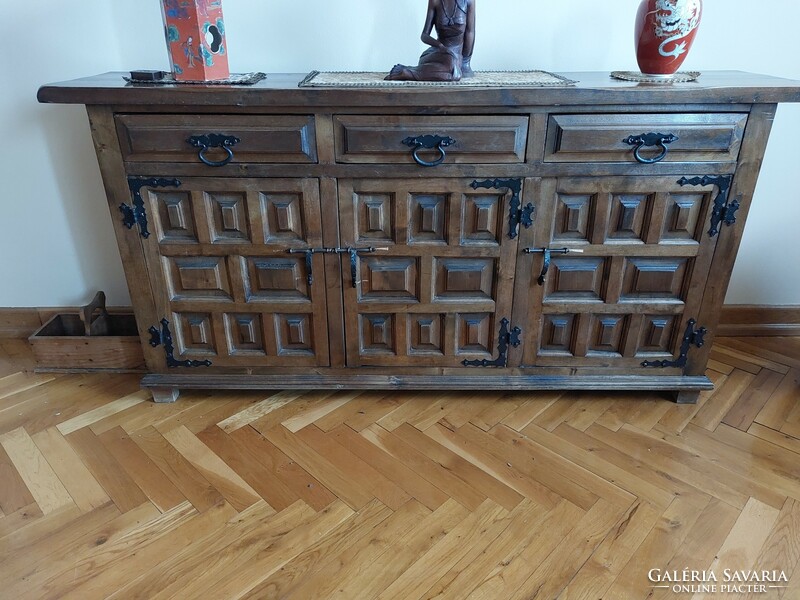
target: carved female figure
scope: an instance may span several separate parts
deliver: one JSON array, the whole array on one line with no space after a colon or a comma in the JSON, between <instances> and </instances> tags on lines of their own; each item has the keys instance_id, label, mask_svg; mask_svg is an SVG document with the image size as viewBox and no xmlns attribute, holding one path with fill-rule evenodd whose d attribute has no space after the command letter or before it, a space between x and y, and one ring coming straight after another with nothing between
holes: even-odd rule
<instances>
[{"instance_id":1,"label":"carved female figure","mask_svg":"<svg viewBox=\"0 0 800 600\"><path fill-rule=\"evenodd\" d=\"M428 0L428 7L425 25L420 40L431 47L421 55L418 66L395 65L386 79L392 80L441 81L458 81L463 77L470 77L473 73L470 65L475 39L475 0ZM435 27L437 38L431 35Z\"/></svg>"}]
</instances>

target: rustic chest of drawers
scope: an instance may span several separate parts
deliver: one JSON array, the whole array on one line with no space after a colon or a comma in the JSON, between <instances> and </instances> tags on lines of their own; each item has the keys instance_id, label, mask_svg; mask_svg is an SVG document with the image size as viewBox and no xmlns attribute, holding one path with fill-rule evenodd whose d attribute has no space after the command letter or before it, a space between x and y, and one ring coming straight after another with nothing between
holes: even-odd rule
<instances>
[{"instance_id":1,"label":"rustic chest of drawers","mask_svg":"<svg viewBox=\"0 0 800 600\"><path fill-rule=\"evenodd\" d=\"M150 374L142 380L160 402L176 399L180 388L664 389L677 392L678 401L691 402L712 384L703 373L778 101L800 101L798 83L743 73L705 73L698 83L657 86L612 81L606 74L578 73L576 87L512 88L299 89L300 76L273 76L251 88L126 86L118 73L42 87L40 101L87 104L94 140Z\"/></svg>"}]
</instances>

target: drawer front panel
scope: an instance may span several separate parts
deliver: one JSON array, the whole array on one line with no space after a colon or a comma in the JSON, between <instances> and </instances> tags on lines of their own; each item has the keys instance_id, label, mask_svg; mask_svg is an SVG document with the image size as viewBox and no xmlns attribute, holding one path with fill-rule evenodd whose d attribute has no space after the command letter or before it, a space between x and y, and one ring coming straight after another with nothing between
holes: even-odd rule
<instances>
[{"instance_id":1,"label":"drawer front panel","mask_svg":"<svg viewBox=\"0 0 800 600\"><path fill-rule=\"evenodd\" d=\"M528 124L528 116L438 116L434 117L416 116L350 116L341 115L335 117L336 145L336 161L342 163L373 163L414 164L413 152L414 146L404 142L409 139L431 136L450 137L455 143L443 148L446 154L443 164L486 164L523 163L525 158ZM424 161L431 162L441 158L435 147L430 149L421 149L419 155Z\"/></svg>"},{"instance_id":2,"label":"drawer front panel","mask_svg":"<svg viewBox=\"0 0 800 600\"><path fill-rule=\"evenodd\" d=\"M115 117L122 151L125 161L138 162L154 162L201 163L199 156L200 148L191 144L188 138L213 134L238 138L238 142L229 148L233 153L232 163L316 163L317 159L314 120L313 116L237 116L215 115L146 115L120 114ZM203 154L210 160L218 162L226 159L226 152L219 148L211 148Z\"/></svg>"},{"instance_id":3,"label":"drawer front panel","mask_svg":"<svg viewBox=\"0 0 800 600\"><path fill-rule=\"evenodd\" d=\"M646 135L651 133L676 136L675 140L664 145L667 150L662 160L666 162L733 162L737 160L747 118L747 114L733 113L711 114L688 114L555 114L549 116L545 162L624 162L637 163L634 153L635 144L626 142L627 138ZM650 146L643 146L639 153L646 160L656 159L664 149L655 144Z\"/></svg>"}]
</instances>

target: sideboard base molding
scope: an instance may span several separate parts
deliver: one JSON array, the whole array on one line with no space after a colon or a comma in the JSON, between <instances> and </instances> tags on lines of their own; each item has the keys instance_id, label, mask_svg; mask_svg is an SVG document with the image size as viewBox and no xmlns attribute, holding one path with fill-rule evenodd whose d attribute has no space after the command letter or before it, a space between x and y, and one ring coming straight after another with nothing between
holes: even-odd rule
<instances>
[{"instance_id":1,"label":"sideboard base molding","mask_svg":"<svg viewBox=\"0 0 800 600\"><path fill-rule=\"evenodd\" d=\"M277 389L396 390L427 390L460 391L503 390L511 392L567 390L582 391L624 390L629 391L675 391L677 403L696 403L699 391L713 389L713 383L706 376L584 376L578 377L538 375L489 375L450 377L423 375L360 374L356 377L345 375L308 374L290 375L203 375L194 373L190 375L153 374L143 377L142 387L151 388L156 402L170 402L178 399L178 390L192 389L264 390Z\"/></svg>"}]
</instances>

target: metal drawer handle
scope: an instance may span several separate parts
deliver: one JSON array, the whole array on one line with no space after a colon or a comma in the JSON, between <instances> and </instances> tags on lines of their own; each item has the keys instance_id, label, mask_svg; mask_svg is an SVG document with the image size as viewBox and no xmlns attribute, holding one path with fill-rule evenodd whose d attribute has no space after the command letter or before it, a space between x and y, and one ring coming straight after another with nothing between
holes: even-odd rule
<instances>
[{"instance_id":1,"label":"metal drawer handle","mask_svg":"<svg viewBox=\"0 0 800 600\"><path fill-rule=\"evenodd\" d=\"M238 137L221 134L212 134L188 137L187 142L194 147L199 148L198 157L201 162L211 167L221 167L230 163L234 157L234 152L230 149L241 141ZM214 161L207 158L204 154L211 148L221 148L228 155L220 161Z\"/></svg>"},{"instance_id":2,"label":"metal drawer handle","mask_svg":"<svg viewBox=\"0 0 800 600\"><path fill-rule=\"evenodd\" d=\"M635 147L633 152L635 158L639 163L648 164L653 164L661 161L668 155L668 149L667 145L679 139L678 137L672 134L652 133L649 133L636 136L630 136L622 142ZM656 146L661 149L661 153L653 158L646 158L642 156L640 152L643 147L652 147Z\"/></svg>"},{"instance_id":3,"label":"metal drawer handle","mask_svg":"<svg viewBox=\"0 0 800 600\"><path fill-rule=\"evenodd\" d=\"M412 148L412 157L418 165L425 167L435 167L443 163L446 157L446 153L444 148L455 144L457 141L448 136L444 137L437 135L423 135L425 136L409 137L402 141L403 144ZM419 151L423 149L436 149L439 153L439 157L435 160L430 162L426 161L419 156Z\"/></svg>"}]
</instances>

